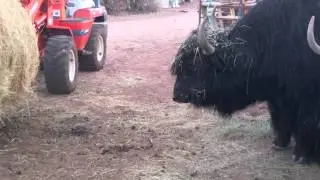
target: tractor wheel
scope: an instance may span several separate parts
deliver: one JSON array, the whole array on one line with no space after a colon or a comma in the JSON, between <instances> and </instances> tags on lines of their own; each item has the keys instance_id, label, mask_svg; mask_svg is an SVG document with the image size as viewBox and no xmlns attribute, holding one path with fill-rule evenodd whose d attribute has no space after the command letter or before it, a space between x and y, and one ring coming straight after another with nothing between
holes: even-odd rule
<instances>
[{"instance_id":1,"label":"tractor wheel","mask_svg":"<svg viewBox=\"0 0 320 180\"><path fill-rule=\"evenodd\" d=\"M73 38L69 36L61 35L56 35L58 36L53 36L48 39L45 51L44 59L43 63L44 69L44 74L48 91L53 94L68 94L75 90L78 71L79 64L78 59L77 48L73 42Z\"/></svg>"},{"instance_id":2,"label":"tractor wheel","mask_svg":"<svg viewBox=\"0 0 320 180\"><path fill-rule=\"evenodd\" d=\"M107 44L106 41L106 33L104 27L100 26L97 26L92 28L92 30L91 35L85 48L87 51L91 51L92 53L88 55L83 55L79 56L80 68L80 70L89 71L97 71L101 70L104 66L106 59Z\"/></svg>"}]
</instances>

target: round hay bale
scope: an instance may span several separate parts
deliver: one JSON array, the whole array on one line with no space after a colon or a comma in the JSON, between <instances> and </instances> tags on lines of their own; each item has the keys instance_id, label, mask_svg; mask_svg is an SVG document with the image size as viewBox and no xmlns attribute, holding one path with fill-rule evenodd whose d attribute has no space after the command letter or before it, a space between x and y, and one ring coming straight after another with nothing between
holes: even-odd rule
<instances>
[{"instance_id":1,"label":"round hay bale","mask_svg":"<svg viewBox=\"0 0 320 180\"><path fill-rule=\"evenodd\" d=\"M37 36L31 19L26 11L22 6L19 0L1 0L0 17L0 113L4 111L8 107L13 107L26 98L27 96L32 94L31 85L32 82L35 78L38 70L39 62L39 54L37 44Z\"/></svg>"}]
</instances>

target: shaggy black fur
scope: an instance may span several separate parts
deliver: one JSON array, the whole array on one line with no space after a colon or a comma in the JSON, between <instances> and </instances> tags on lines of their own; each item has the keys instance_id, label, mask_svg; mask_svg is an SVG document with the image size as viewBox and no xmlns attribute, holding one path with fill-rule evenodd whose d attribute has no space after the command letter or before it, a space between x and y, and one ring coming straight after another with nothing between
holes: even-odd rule
<instances>
[{"instance_id":1,"label":"shaggy black fur","mask_svg":"<svg viewBox=\"0 0 320 180\"><path fill-rule=\"evenodd\" d=\"M312 52L307 43L306 35L308 23L312 15L316 16L315 32L320 32L320 5L318 0L264 0L258 4L232 28L228 34L215 34L211 36L211 42L216 46L215 54L207 56L201 53L196 39L197 31L193 31L179 49L171 69L172 73L177 76L175 84L173 100L177 102L190 103L200 107L214 107L222 115L231 115L236 111L241 110L258 101L264 101L268 103L272 119L272 123L276 136L274 144L281 147L288 147L292 134L296 142L294 153L295 159L304 162L311 160L320 160L320 150L318 146L320 139L320 56Z\"/></svg>"}]
</instances>

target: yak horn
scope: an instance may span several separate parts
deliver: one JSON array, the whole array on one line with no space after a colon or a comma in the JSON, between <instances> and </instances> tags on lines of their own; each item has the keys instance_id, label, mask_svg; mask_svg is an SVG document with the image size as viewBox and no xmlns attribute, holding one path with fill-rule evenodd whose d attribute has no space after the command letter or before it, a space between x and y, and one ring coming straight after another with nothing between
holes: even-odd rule
<instances>
[{"instance_id":1,"label":"yak horn","mask_svg":"<svg viewBox=\"0 0 320 180\"><path fill-rule=\"evenodd\" d=\"M315 39L314 32L314 26L315 16L312 16L309 22L307 32L307 41L309 46L313 52L319 55L320 55L320 47L317 43Z\"/></svg>"},{"instance_id":2,"label":"yak horn","mask_svg":"<svg viewBox=\"0 0 320 180\"><path fill-rule=\"evenodd\" d=\"M204 27L207 22L208 24L208 17L206 17L199 27L198 36L199 47L202 49L203 54L208 55L214 54L215 50L214 46L212 46L209 42L207 38L207 35L205 31L205 27ZM215 23L214 21L213 23Z\"/></svg>"}]
</instances>

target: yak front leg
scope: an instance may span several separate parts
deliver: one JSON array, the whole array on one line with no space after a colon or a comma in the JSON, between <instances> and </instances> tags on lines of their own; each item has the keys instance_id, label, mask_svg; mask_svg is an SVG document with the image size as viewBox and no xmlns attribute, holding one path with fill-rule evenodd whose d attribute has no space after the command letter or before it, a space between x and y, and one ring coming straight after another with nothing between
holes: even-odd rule
<instances>
[{"instance_id":1,"label":"yak front leg","mask_svg":"<svg viewBox=\"0 0 320 180\"><path fill-rule=\"evenodd\" d=\"M277 150L282 150L289 146L290 144L292 132L292 127L295 119L291 119L290 116L287 116L285 111L281 111L282 107L277 104L274 104L268 103L269 110L271 115L271 123L273 130L275 134L275 137L273 141L273 148Z\"/></svg>"}]
</instances>

